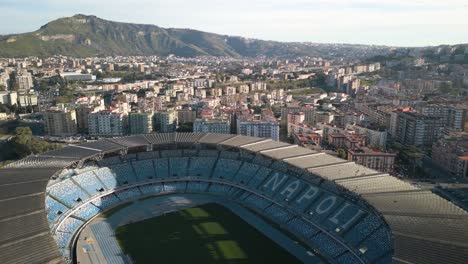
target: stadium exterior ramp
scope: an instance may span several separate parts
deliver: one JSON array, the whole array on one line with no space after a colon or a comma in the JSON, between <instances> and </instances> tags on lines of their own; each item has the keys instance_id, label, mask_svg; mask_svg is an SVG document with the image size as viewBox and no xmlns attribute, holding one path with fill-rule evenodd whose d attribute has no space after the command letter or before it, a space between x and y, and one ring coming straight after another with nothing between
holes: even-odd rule
<instances>
[{"instance_id":1,"label":"stadium exterior ramp","mask_svg":"<svg viewBox=\"0 0 468 264\"><path fill-rule=\"evenodd\" d=\"M327 262L337 263L465 263L468 259L468 213L446 200L428 191L421 190L395 178L332 156L285 143L264 139L234 135L187 133L167 133L142 135L108 139L77 145L26 158L0 169L0 263L60 263L73 261L73 242L77 233L93 216L122 202L146 196L174 193L201 193L224 196L266 217L308 245Z\"/></svg>"}]
</instances>

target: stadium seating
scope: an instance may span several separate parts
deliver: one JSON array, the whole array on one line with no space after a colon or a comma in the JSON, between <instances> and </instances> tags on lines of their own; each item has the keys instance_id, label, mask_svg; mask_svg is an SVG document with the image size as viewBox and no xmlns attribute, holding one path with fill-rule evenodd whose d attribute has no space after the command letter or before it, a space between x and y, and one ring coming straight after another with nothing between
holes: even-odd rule
<instances>
[{"instance_id":1,"label":"stadium seating","mask_svg":"<svg viewBox=\"0 0 468 264\"><path fill-rule=\"evenodd\" d=\"M311 224L304 220L300 218L293 218L287 225L292 233L298 236L306 239L311 237L320 231Z\"/></svg>"},{"instance_id":2,"label":"stadium seating","mask_svg":"<svg viewBox=\"0 0 468 264\"><path fill-rule=\"evenodd\" d=\"M235 175L234 181L235 181L242 184L247 184L247 183L255 174L258 170L259 170L260 166L255 164L249 163L243 163L236 176Z\"/></svg>"},{"instance_id":3,"label":"stadium seating","mask_svg":"<svg viewBox=\"0 0 468 264\"><path fill-rule=\"evenodd\" d=\"M283 208L282 208L277 205L273 204L264 210L265 214L271 217L271 219L278 223L285 223L293 217L288 211Z\"/></svg>"},{"instance_id":4,"label":"stadium seating","mask_svg":"<svg viewBox=\"0 0 468 264\"><path fill-rule=\"evenodd\" d=\"M351 253L349 252L347 252L343 254L336 259L337 263L344 264L354 264L363 263ZM389 262L381 262L384 263L390 263L391 261Z\"/></svg>"},{"instance_id":5,"label":"stadium seating","mask_svg":"<svg viewBox=\"0 0 468 264\"><path fill-rule=\"evenodd\" d=\"M160 154L162 158L177 157L181 157L182 155L182 150L162 150L161 149Z\"/></svg>"},{"instance_id":6,"label":"stadium seating","mask_svg":"<svg viewBox=\"0 0 468 264\"><path fill-rule=\"evenodd\" d=\"M128 189L122 190L115 192L115 194L121 201L125 201L132 200L136 199L142 195L138 187L133 187Z\"/></svg>"},{"instance_id":7,"label":"stadium seating","mask_svg":"<svg viewBox=\"0 0 468 264\"><path fill-rule=\"evenodd\" d=\"M98 170L94 171L95 174L99 179L105 185L107 190L112 190L118 187L119 185L116 178L114 174L110 169L106 167L107 168L101 168Z\"/></svg>"},{"instance_id":8,"label":"stadium seating","mask_svg":"<svg viewBox=\"0 0 468 264\"><path fill-rule=\"evenodd\" d=\"M90 197L87 194L83 192L81 188L80 188L69 179L67 179L48 187L48 192L54 197L58 199L65 204L70 207L75 206L79 202Z\"/></svg>"},{"instance_id":9,"label":"stadium seating","mask_svg":"<svg viewBox=\"0 0 468 264\"><path fill-rule=\"evenodd\" d=\"M59 248L66 248L67 245L72 235L71 233L67 232L65 232L57 231L54 236L54 238Z\"/></svg>"},{"instance_id":10,"label":"stadium seating","mask_svg":"<svg viewBox=\"0 0 468 264\"><path fill-rule=\"evenodd\" d=\"M169 183L164 183L164 191L167 192L185 192L186 186L186 182L167 182Z\"/></svg>"},{"instance_id":11,"label":"stadium seating","mask_svg":"<svg viewBox=\"0 0 468 264\"><path fill-rule=\"evenodd\" d=\"M200 157L218 157L219 153L219 151L215 150L199 150L198 155Z\"/></svg>"},{"instance_id":12,"label":"stadium seating","mask_svg":"<svg viewBox=\"0 0 468 264\"><path fill-rule=\"evenodd\" d=\"M141 152L137 153L137 156L138 160L144 160L151 159L159 157L159 153L157 151L153 152L151 151L149 152Z\"/></svg>"},{"instance_id":13,"label":"stadium seating","mask_svg":"<svg viewBox=\"0 0 468 264\"><path fill-rule=\"evenodd\" d=\"M188 176L197 177L207 178L211 177L212 170L214 165L216 162L216 158L212 157L193 157L191 158L190 159L190 164L188 172Z\"/></svg>"},{"instance_id":14,"label":"stadium seating","mask_svg":"<svg viewBox=\"0 0 468 264\"><path fill-rule=\"evenodd\" d=\"M346 233L345 238L347 240L354 246L356 246L364 239L369 235L381 225L381 221L374 215L370 214L368 214L365 218L360 221Z\"/></svg>"},{"instance_id":15,"label":"stadium seating","mask_svg":"<svg viewBox=\"0 0 468 264\"><path fill-rule=\"evenodd\" d=\"M254 194L251 195L244 199L244 201L247 205L256 209L260 211L262 211L271 204L271 202Z\"/></svg>"},{"instance_id":16,"label":"stadium seating","mask_svg":"<svg viewBox=\"0 0 468 264\"><path fill-rule=\"evenodd\" d=\"M196 193L201 192L205 192L208 187L208 183L204 182L189 182L187 186L187 192L194 192Z\"/></svg>"},{"instance_id":17,"label":"stadium seating","mask_svg":"<svg viewBox=\"0 0 468 264\"><path fill-rule=\"evenodd\" d=\"M57 231L72 233L74 233L80 225L84 223L84 222L75 218L71 217L68 217L62 221L61 225Z\"/></svg>"},{"instance_id":18,"label":"stadium seating","mask_svg":"<svg viewBox=\"0 0 468 264\"><path fill-rule=\"evenodd\" d=\"M241 151L240 154L240 158L242 161L251 162L255 157L255 155L251 153L245 151Z\"/></svg>"},{"instance_id":19,"label":"stadium seating","mask_svg":"<svg viewBox=\"0 0 468 264\"><path fill-rule=\"evenodd\" d=\"M97 207L91 203L87 203L79 208L78 210L73 213L73 215L81 219L86 220L90 219L92 217L97 214L101 211L100 208Z\"/></svg>"},{"instance_id":20,"label":"stadium seating","mask_svg":"<svg viewBox=\"0 0 468 264\"><path fill-rule=\"evenodd\" d=\"M155 177L155 171L153 165L153 161L151 160L144 160L142 161L134 161L133 160L132 165L135 171L136 175L138 181L144 181Z\"/></svg>"},{"instance_id":21,"label":"stadium seating","mask_svg":"<svg viewBox=\"0 0 468 264\"><path fill-rule=\"evenodd\" d=\"M112 207L116 205L121 202L114 194L110 194L105 196L96 198L93 200L92 201L93 204L98 207L104 210Z\"/></svg>"},{"instance_id":22,"label":"stadium seating","mask_svg":"<svg viewBox=\"0 0 468 264\"><path fill-rule=\"evenodd\" d=\"M73 177L73 180L77 183L92 196L93 196L100 193L100 191L104 191L105 189L103 185L97 180L95 175L93 171L89 171L84 173L83 173Z\"/></svg>"},{"instance_id":23,"label":"stadium seating","mask_svg":"<svg viewBox=\"0 0 468 264\"><path fill-rule=\"evenodd\" d=\"M137 181L135 174L131 165L131 163L125 163L121 164L115 165L109 168L115 173L117 181L118 181L120 185L133 183Z\"/></svg>"},{"instance_id":24,"label":"stadium seating","mask_svg":"<svg viewBox=\"0 0 468 264\"><path fill-rule=\"evenodd\" d=\"M163 192L163 186L160 184L149 184L147 185L141 186L139 187L141 192L145 195L156 194Z\"/></svg>"},{"instance_id":25,"label":"stadium seating","mask_svg":"<svg viewBox=\"0 0 468 264\"><path fill-rule=\"evenodd\" d=\"M343 246L336 241L331 238L327 235L321 232L319 232L319 233L315 235L309 240L316 248L318 250L323 254L332 258L334 258L341 254L345 252L347 250Z\"/></svg>"},{"instance_id":26,"label":"stadium seating","mask_svg":"<svg viewBox=\"0 0 468 264\"><path fill-rule=\"evenodd\" d=\"M156 177L159 178L168 178L169 176L169 170L168 159L166 158L161 158L159 159L155 159L154 161L154 165L156 173Z\"/></svg>"},{"instance_id":27,"label":"stadium seating","mask_svg":"<svg viewBox=\"0 0 468 264\"><path fill-rule=\"evenodd\" d=\"M364 241L359 245L359 248L364 248L367 250L364 254L368 260L372 261L376 259L384 254L389 252L391 249L391 239L387 229L382 227L377 230Z\"/></svg>"},{"instance_id":28,"label":"stadium seating","mask_svg":"<svg viewBox=\"0 0 468 264\"><path fill-rule=\"evenodd\" d=\"M169 169L170 177L178 177L185 176L187 175L187 171L189 158L187 157L178 157L174 158L169 158Z\"/></svg>"},{"instance_id":29,"label":"stadium seating","mask_svg":"<svg viewBox=\"0 0 468 264\"><path fill-rule=\"evenodd\" d=\"M255 189L267 178L271 171L271 169L263 167L262 167L255 173L257 174L252 175L252 176L248 183L248 186Z\"/></svg>"},{"instance_id":30,"label":"stadium seating","mask_svg":"<svg viewBox=\"0 0 468 264\"><path fill-rule=\"evenodd\" d=\"M209 188L209 192L211 193L218 194L224 194L228 193L231 188L232 187L228 185L212 183Z\"/></svg>"},{"instance_id":31,"label":"stadium seating","mask_svg":"<svg viewBox=\"0 0 468 264\"><path fill-rule=\"evenodd\" d=\"M287 170L288 165L287 163L282 161L277 160L273 162L270 166L273 170L281 171L282 172L286 172Z\"/></svg>"},{"instance_id":32,"label":"stadium seating","mask_svg":"<svg viewBox=\"0 0 468 264\"><path fill-rule=\"evenodd\" d=\"M98 161L98 164L102 167L104 167L116 164L120 164L122 162L119 156L115 156L113 157L108 157L102 160Z\"/></svg>"},{"instance_id":33,"label":"stadium seating","mask_svg":"<svg viewBox=\"0 0 468 264\"><path fill-rule=\"evenodd\" d=\"M232 179L235 175L239 169L241 164L241 161L227 159L223 159L219 158L215 169L213 173L213 177L218 178L228 179Z\"/></svg>"},{"instance_id":34,"label":"stadium seating","mask_svg":"<svg viewBox=\"0 0 468 264\"><path fill-rule=\"evenodd\" d=\"M48 219L49 219L53 221L54 220L60 215L64 213L68 210L68 208L62 204L58 202L54 199L48 196L46 196L45 205L46 205L47 215Z\"/></svg>"},{"instance_id":35,"label":"stadium seating","mask_svg":"<svg viewBox=\"0 0 468 264\"><path fill-rule=\"evenodd\" d=\"M230 159L235 160L239 158L239 152L227 151L221 151L219 155L220 158L226 159Z\"/></svg>"},{"instance_id":36,"label":"stadium seating","mask_svg":"<svg viewBox=\"0 0 468 264\"><path fill-rule=\"evenodd\" d=\"M254 163L264 167L269 167L272 161L269 159L260 155L256 155L252 161Z\"/></svg>"}]
</instances>

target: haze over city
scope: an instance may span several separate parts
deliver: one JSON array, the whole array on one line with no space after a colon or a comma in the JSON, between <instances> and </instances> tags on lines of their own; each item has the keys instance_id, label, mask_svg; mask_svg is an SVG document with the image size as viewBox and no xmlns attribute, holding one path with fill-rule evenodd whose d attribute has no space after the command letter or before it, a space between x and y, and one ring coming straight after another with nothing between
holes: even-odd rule
<instances>
[{"instance_id":1,"label":"haze over city","mask_svg":"<svg viewBox=\"0 0 468 264\"><path fill-rule=\"evenodd\" d=\"M0 2L0 11L4 20L9 22L0 24L0 34L22 33L36 30L41 25L55 19L80 13L99 16L106 19L134 23L152 24L165 27L190 28L215 33L278 41L303 41L321 43L353 43L400 46L418 46L468 43L468 3L463 0L449 0L445 1L427 0L410 1L398 0L342 0L327 1L323 0L293 0L289 1L273 0L263 0L251 1L247 0L231 1L212 0L190 1L175 0L171 1L156 0L118 1L105 0L101 1L81 0L83 1L33 0L7 0Z\"/></svg>"}]
</instances>

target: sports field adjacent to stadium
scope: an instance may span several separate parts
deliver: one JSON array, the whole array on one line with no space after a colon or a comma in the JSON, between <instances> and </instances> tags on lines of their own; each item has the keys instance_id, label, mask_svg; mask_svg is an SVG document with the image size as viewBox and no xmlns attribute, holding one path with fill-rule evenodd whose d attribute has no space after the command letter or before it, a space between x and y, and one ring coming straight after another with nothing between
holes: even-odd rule
<instances>
[{"instance_id":1,"label":"sports field adjacent to stadium","mask_svg":"<svg viewBox=\"0 0 468 264\"><path fill-rule=\"evenodd\" d=\"M238 216L222 206L214 203L210 203L170 213L157 217L119 227L116 231L116 237L124 253L129 255L137 263L263 263L301 263L295 257L250 225Z\"/></svg>"}]
</instances>

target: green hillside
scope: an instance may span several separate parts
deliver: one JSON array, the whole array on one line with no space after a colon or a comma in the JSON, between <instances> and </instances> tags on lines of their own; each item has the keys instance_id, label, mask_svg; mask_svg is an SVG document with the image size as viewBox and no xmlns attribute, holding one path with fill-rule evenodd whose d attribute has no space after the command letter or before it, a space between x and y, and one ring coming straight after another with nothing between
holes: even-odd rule
<instances>
[{"instance_id":1,"label":"green hillside","mask_svg":"<svg viewBox=\"0 0 468 264\"><path fill-rule=\"evenodd\" d=\"M337 55L341 52L346 52L357 56L364 55L370 55L369 50L379 53L389 48L381 47L358 45L349 45L343 44L339 45L300 43L288 43L251 39L215 34L188 29L167 29L152 25L124 23L105 20L94 16L77 15L70 17L57 19L43 26L35 32L4 36L0 36L0 57L12 57L66 55L75 57L119 55L123 56L132 55L156 55L165 56L173 53L178 56L189 57L204 55L237 57L244 56L252 57L257 56L291 56L304 55L325 57L329 54Z\"/></svg>"}]
</instances>

